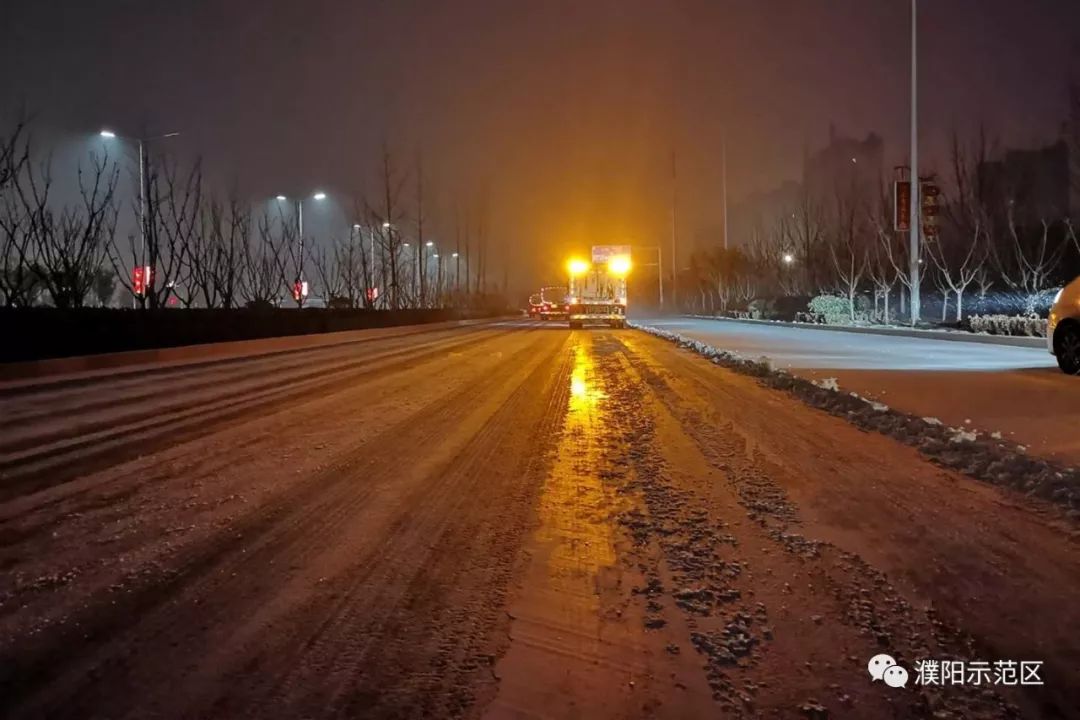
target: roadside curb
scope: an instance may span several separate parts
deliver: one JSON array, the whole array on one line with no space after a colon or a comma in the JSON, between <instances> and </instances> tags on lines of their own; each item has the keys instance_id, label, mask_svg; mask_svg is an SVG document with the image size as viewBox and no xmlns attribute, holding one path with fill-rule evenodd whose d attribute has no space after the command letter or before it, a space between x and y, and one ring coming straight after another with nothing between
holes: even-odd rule
<instances>
[{"instance_id":1,"label":"roadside curb","mask_svg":"<svg viewBox=\"0 0 1080 720\"><path fill-rule=\"evenodd\" d=\"M973 333L882 327L836 326L797 322L729 318L700 315L684 315L680 317L763 326L779 326L797 329L893 336L936 340L1046 349L1046 338L1032 337L985 335Z\"/></svg>"}]
</instances>

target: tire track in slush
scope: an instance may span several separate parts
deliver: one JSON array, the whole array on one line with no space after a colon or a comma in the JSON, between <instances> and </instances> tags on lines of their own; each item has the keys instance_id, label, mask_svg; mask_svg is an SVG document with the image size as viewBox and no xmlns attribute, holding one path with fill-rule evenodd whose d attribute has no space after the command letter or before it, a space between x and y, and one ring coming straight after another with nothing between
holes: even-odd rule
<instances>
[{"instance_id":1,"label":"tire track in slush","mask_svg":"<svg viewBox=\"0 0 1080 720\"><path fill-rule=\"evenodd\" d=\"M242 621L246 608L280 581L287 584L290 578L281 576L283 564L306 566L312 554L333 545L334 536L362 507L377 484L390 482L399 469L389 457L377 479L370 476L358 493L346 467L338 467L337 478L326 478L328 485L313 481L274 508L229 529L234 538L214 538L203 550L194 552L178 573L117 606L109 607L92 635L105 645L81 662L68 661L65 682L53 682L47 697L26 698L24 709L62 708L72 715L112 705L120 713L134 699L109 692L110 683L94 683L94 667L101 667L136 636L139 648L203 645L208 657L222 657L222 649L213 647L207 628L224 628ZM422 409L408 420L378 436L390 442L431 442L448 426L455 427L479 411L468 401L473 397L485 397L505 381L500 374L488 374L476 385L458 390L434 412ZM356 590L385 562L408 559L393 550L393 543L407 537L416 518L406 516L409 508L432 508L419 518L430 524L440 504L431 500L446 501L447 486L438 483L434 489L422 484L392 508L398 512L386 540L348 572L356 577ZM127 671L151 684L175 671L152 657L131 665ZM533 335L530 341L502 362L514 369L529 361L538 373L546 354L537 361L534 345L543 338ZM54 670L62 642L57 642L30 664L40 668L39 681ZM203 687L208 698L220 692L235 697L235 688L222 688L212 677ZM230 598L231 604L214 606L216 593L233 594L236 587L245 588L242 598ZM324 628L332 627L334 614L348 612L342 599L324 621ZM310 623L314 607L296 613L300 627ZM416 554L421 537L413 533L409 552ZM213 676L222 668L211 662L204 674ZM327 605L328 597L311 598L314 606ZM79 623L82 629L96 625L91 618ZM443 492L420 501L424 495L443 487ZM356 452L354 461L369 451L367 445ZM306 651L317 638L309 638L302 644ZM243 661L243 646L232 664ZM256 538L253 548L240 548ZM354 613L347 613L344 620L354 621ZM490 442L493 429L482 436ZM130 617L142 618L130 625Z\"/></svg>"},{"instance_id":2,"label":"tire track in slush","mask_svg":"<svg viewBox=\"0 0 1080 720\"><path fill-rule=\"evenodd\" d=\"M62 483L91 470L109 466L136 455L142 455L157 449L210 433L228 423L256 411L271 412L299 399L332 391L342 383L351 382L370 374L388 371L405 371L426 359L492 339L494 334L478 333L452 343L436 341L390 351L335 367L314 369L295 377L278 378L274 377L193 402L175 404L165 409L153 408L123 416L99 431L80 435L64 431L60 440L46 438L43 445L38 443L41 438L23 441L24 450L0 454L0 501Z\"/></svg>"},{"instance_id":3,"label":"tire track in slush","mask_svg":"<svg viewBox=\"0 0 1080 720\"><path fill-rule=\"evenodd\" d=\"M545 482L539 524L529 544L531 560L522 585L508 611L512 614L510 650L495 667L500 680L499 692L484 713L489 720L523 717L700 717L715 711L702 675L689 658L680 656L675 641L685 629L674 617L670 624L648 617L643 602L646 585L640 558L631 561L633 539L620 524L620 518L642 504L641 494L634 490L628 459L638 448L639 437L625 435L625 425L635 423L636 406L618 396L612 351L619 333L585 333L577 333L568 413L556 461Z\"/></svg>"},{"instance_id":4,"label":"tire track in slush","mask_svg":"<svg viewBox=\"0 0 1080 720\"><path fill-rule=\"evenodd\" d=\"M371 575L353 574L353 580L342 590L338 611L302 642L306 650L299 665L280 677L267 708L283 706L298 714L329 711L329 717L459 716L474 700L473 683L462 681L491 664L468 652L455 671L444 663L432 663L439 673L416 670L411 646L438 646L437 656L446 657L451 649L462 649L463 636L484 637L492 632L499 602L487 599L484 616L458 614L469 631L462 633L457 624L420 626L400 616L400 608L417 604L417 589L431 587L433 573L445 567L455 576L463 559L482 568L493 562L508 567L514 563L518 542L493 542L494 549L485 554L470 552L461 555L437 552L448 536L472 539L477 526L504 533L506 515L492 515L494 504L516 485L529 498L541 479L548 449L541 442L527 458L501 458L508 468L499 465L504 447L519 448L531 437L550 438L563 412L565 393L553 390L566 384L567 362L554 363L562 348L562 343L524 365L524 379L514 374L489 397L501 399L473 415L483 420L480 430L435 474L441 478L437 489L421 503L406 503L417 510L410 514L409 522L384 542L378 567L370 567ZM482 484L501 482L500 492L483 505L475 504ZM396 664L402 673L379 670L387 664L386 649L407 655ZM519 514L511 535L519 536L532 503L514 508ZM491 593L489 582L468 586L467 596L475 601L475 592ZM314 678L333 678L330 688L314 689ZM250 718L264 714L257 707L247 713ZM455 533L448 532L453 525L463 526Z\"/></svg>"},{"instance_id":5,"label":"tire track in slush","mask_svg":"<svg viewBox=\"0 0 1080 720\"><path fill-rule=\"evenodd\" d=\"M942 717L1015 718L1018 712L996 693L963 685L944 695L923 691L891 697L850 679L863 678L865 660L878 651L891 651L902 661L943 654L969 658L973 653L970 641L929 614L913 608L890 583L886 576L853 554L801 534L798 510L772 477L760 451L742 445L730 422L719 423L707 414L710 392L705 372L718 372L706 367L687 368L696 391L686 395L669 379L674 369L645 350L654 340L638 343L640 336L624 341L622 353L638 387L628 391L631 397L651 396L659 406L655 424L674 425L697 449L701 463L712 467L724 481L724 491L688 482L672 487L660 473L645 473L654 479L646 489L651 511L685 529L699 525L693 516L702 506L722 515L733 501L743 508L745 520L727 511L728 521L702 537L713 545L729 536L738 550L734 603L727 609L710 597L710 614L718 609L721 621L714 630L699 633L694 643L706 662L705 668L720 704L734 717L755 717L759 709L780 704L812 714L826 710L820 700L837 709L854 707L868 714L890 713L898 718L919 718L938 711ZM687 569L683 554L686 543L668 543L665 554L668 567ZM793 661L814 656L824 665L813 677L800 679ZM723 571L732 565L708 550L696 560L708 560L704 569ZM826 676L833 676L831 692L814 691L826 682ZM682 606L694 615L701 615L700 602ZM642 529L653 534L660 529L655 523L645 523ZM777 688L777 680L786 676L790 683ZM857 654L844 655L843 648L858 648ZM815 618L807 630L807 613Z\"/></svg>"}]
</instances>

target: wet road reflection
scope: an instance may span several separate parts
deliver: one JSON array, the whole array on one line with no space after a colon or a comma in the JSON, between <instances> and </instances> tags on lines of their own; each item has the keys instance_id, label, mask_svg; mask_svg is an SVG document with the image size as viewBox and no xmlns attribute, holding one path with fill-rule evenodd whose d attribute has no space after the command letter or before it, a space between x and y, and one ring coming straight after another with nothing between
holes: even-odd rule
<instances>
[{"instance_id":1,"label":"wet road reflection","mask_svg":"<svg viewBox=\"0 0 1080 720\"><path fill-rule=\"evenodd\" d=\"M519 598L512 606L511 648L495 668L501 680L499 695L488 711L488 717L520 716L579 717L607 716L605 689L612 687L612 673L618 673L620 686L635 671L618 665L633 654L620 647L624 628L605 621L605 594L618 592L621 572L616 565L616 513L621 501L611 486L606 486L601 476L613 452L620 452L621 442L614 431L604 378L598 366L597 345L601 338L589 332L574 337L567 409L553 467L545 483L538 510L539 525L530 544L532 558ZM596 706L582 706L582 698L593 698Z\"/></svg>"}]
</instances>

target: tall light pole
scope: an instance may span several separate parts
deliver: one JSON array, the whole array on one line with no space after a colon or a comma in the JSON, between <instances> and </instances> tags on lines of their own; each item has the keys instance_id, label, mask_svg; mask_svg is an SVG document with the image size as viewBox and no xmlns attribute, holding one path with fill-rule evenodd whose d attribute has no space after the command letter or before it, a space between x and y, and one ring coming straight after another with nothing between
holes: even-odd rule
<instances>
[{"instance_id":1,"label":"tall light pole","mask_svg":"<svg viewBox=\"0 0 1080 720\"><path fill-rule=\"evenodd\" d=\"M139 209L140 243L139 259L135 262L144 267L147 265L146 258L146 224L145 212L147 191L146 184L146 163L147 159L144 144L152 140L165 139L179 136L180 132L172 132L146 138L122 136L109 129L102 129L98 135L107 140L118 139L136 143L138 150L139 174ZM148 286L151 278L145 277L144 281Z\"/></svg>"},{"instance_id":2,"label":"tall light pole","mask_svg":"<svg viewBox=\"0 0 1080 720\"><path fill-rule=\"evenodd\" d=\"M434 242L430 240L423 242L420 252L421 260L419 264L420 270L420 304L422 308L426 302L426 292L425 294L427 275L429 270L427 261L427 254L430 249L433 254L433 258L438 260L438 252L434 248Z\"/></svg>"},{"instance_id":3,"label":"tall light pole","mask_svg":"<svg viewBox=\"0 0 1080 720\"><path fill-rule=\"evenodd\" d=\"M910 316L912 326L920 321L920 240L921 222L920 211L921 191L918 166L917 63L917 0L911 0L911 110L910 207L910 268Z\"/></svg>"},{"instance_id":4,"label":"tall light pole","mask_svg":"<svg viewBox=\"0 0 1080 720\"><path fill-rule=\"evenodd\" d=\"M672 306L677 310L677 252L676 248L677 228L676 220L677 202L677 193L676 158L675 151L672 149L671 158L671 172L672 190L671 213L671 243L672 265L673 276L671 290L671 296Z\"/></svg>"},{"instance_id":5,"label":"tall light pole","mask_svg":"<svg viewBox=\"0 0 1080 720\"><path fill-rule=\"evenodd\" d=\"M437 251L433 253L433 257L436 261L435 296L434 301L436 305L440 302L440 298L442 293L442 271L443 265L441 255Z\"/></svg>"},{"instance_id":6,"label":"tall light pole","mask_svg":"<svg viewBox=\"0 0 1080 720\"><path fill-rule=\"evenodd\" d=\"M297 224L299 252L298 259L296 283L300 283L302 292L302 284L304 280L303 268L304 264L304 252L305 246L303 226L303 202L304 198L297 198L296 203ZM311 199L317 201L322 201L326 199L326 193L318 190L312 194ZM276 199L280 202L288 201L288 197L284 195L277 195ZM297 301L302 306L304 299L302 295Z\"/></svg>"},{"instance_id":7,"label":"tall light pole","mask_svg":"<svg viewBox=\"0 0 1080 720\"><path fill-rule=\"evenodd\" d=\"M450 256L454 259L455 271L454 276L453 301L456 305L458 295L460 291L460 253L456 251Z\"/></svg>"},{"instance_id":8,"label":"tall light pole","mask_svg":"<svg viewBox=\"0 0 1080 720\"><path fill-rule=\"evenodd\" d=\"M729 250L728 221L728 194L727 175L726 126L722 130L722 146L721 150L722 158L722 201L723 223L723 246L725 250Z\"/></svg>"}]
</instances>

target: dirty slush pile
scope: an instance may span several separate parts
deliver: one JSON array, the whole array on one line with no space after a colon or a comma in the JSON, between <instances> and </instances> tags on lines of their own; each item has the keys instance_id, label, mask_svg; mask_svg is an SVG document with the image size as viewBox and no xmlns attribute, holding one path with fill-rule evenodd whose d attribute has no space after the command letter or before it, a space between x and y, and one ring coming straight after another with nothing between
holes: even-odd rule
<instances>
[{"instance_id":1,"label":"dirty slush pile","mask_svg":"<svg viewBox=\"0 0 1080 720\"><path fill-rule=\"evenodd\" d=\"M932 611L913 608L881 574L858 556L801 534L799 514L782 489L735 445L733 437L664 396L664 382L623 348L641 379L618 370L613 363L598 363L604 372L614 426L624 452L608 458L608 467L601 475L629 500L618 521L632 539L633 549L619 560L643 574L646 582L631 591L644 609L645 629L664 627L672 617L666 613L679 613L690 631L685 644L668 644L668 653L696 652L715 700L725 717L758 718L760 705L775 707L775 692L784 684L756 670L777 645L798 643L797 639L776 634L773 615L808 623L843 623L867 638L867 645L887 651L909 667L916 658L931 657L960 659L973 656L973 639L937 619ZM728 523L733 508L721 506L699 488L674 482L655 433L656 409L646 401L643 383L655 389L667 411L678 414L683 428L693 428L694 441L724 477L749 523ZM909 686L912 691L895 697L895 717L931 717L944 720L1020 717L1019 710L993 691L970 687L933 688ZM811 718L829 718L827 705L854 708L855 699L840 684L831 684L797 702L788 712ZM798 568L776 598L760 591L754 573L769 574L770 568L755 567L743 543L765 543L770 565ZM839 617L799 616L807 578L825 585L809 592L827 592L844 611ZM865 674L866 656L837 657L837 666L850 666L853 678Z\"/></svg>"},{"instance_id":2,"label":"dirty slush pile","mask_svg":"<svg viewBox=\"0 0 1080 720\"><path fill-rule=\"evenodd\" d=\"M1047 460L1027 455L1022 448L993 436L983 436L946 426L932 418L923 418L900 412L852 393L842 392L834 383L814 382L772 367L767 358L752 360L679 334L645 325L634 325L639 329L703 356L720 366L757 378L766 386L786 391L811 406L845 418L861 429L878 432L914 448L931 461L979 480L1011 489L1060 506L1069 520L1080 521L1080 469L1065 467Z\"/></svg>"}]
</instances>

